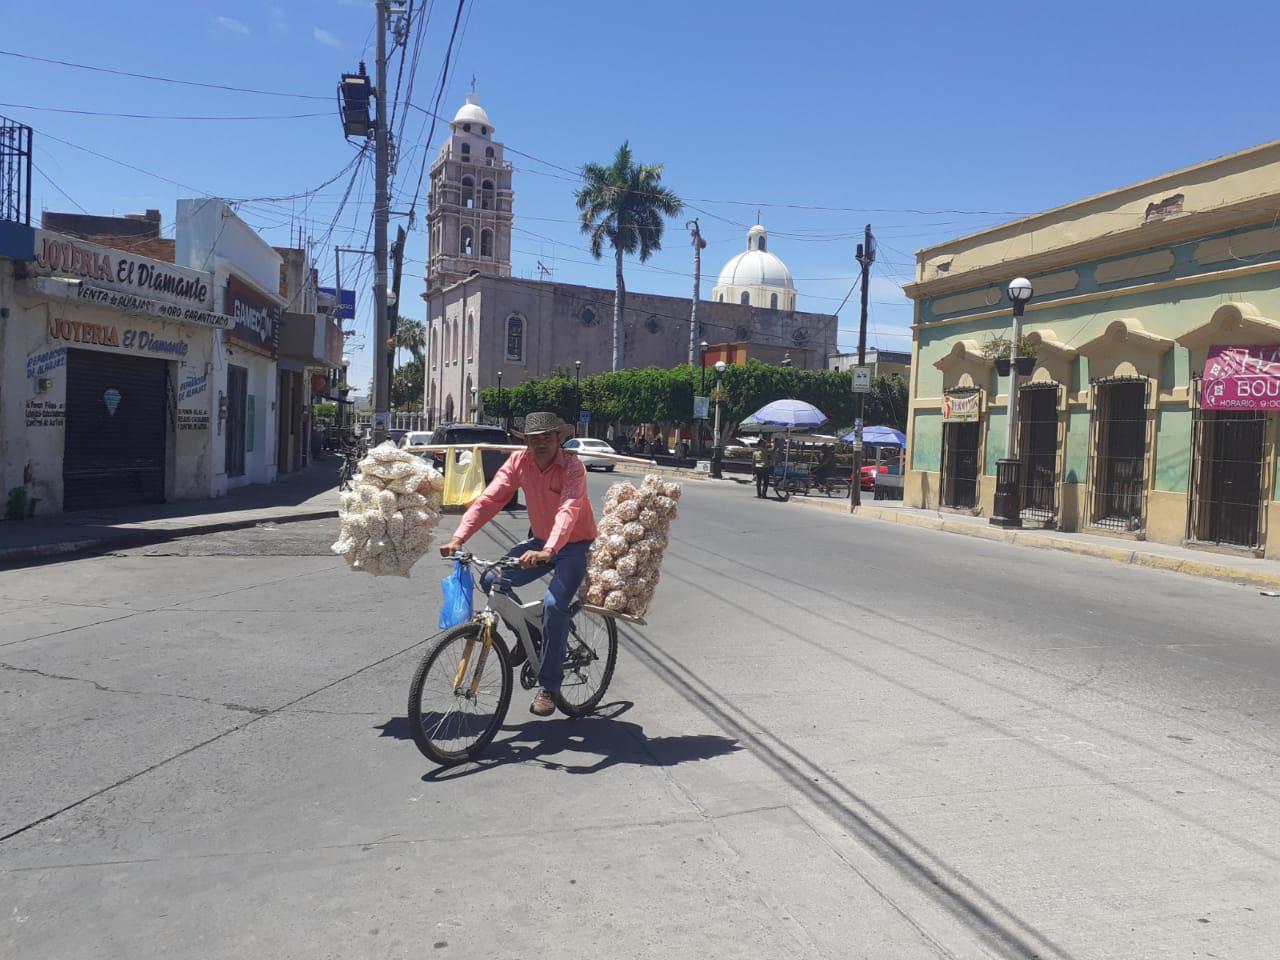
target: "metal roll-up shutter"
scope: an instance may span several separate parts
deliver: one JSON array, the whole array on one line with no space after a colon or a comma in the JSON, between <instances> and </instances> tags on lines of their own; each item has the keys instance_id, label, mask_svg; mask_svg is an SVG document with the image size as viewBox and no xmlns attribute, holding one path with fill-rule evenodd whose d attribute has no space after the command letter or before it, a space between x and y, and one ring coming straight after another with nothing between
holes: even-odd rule
<instances>
[{"instance_id":1,"label":"metal roll-up shutter","mask_svg":"<svg viewBox=\"0 0 1280 960\"><path fill-rule=\"evenodd\" d=\"M68 351L64 465L64 511L164 502L165 484L167 362L103 352L72 349Z\"/></svg>"}]
</instances>

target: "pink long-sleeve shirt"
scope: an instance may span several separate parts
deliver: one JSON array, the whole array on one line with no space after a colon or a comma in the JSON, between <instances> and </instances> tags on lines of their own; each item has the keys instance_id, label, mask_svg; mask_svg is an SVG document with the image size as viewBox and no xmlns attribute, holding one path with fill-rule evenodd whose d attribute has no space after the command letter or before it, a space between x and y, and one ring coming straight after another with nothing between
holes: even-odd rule
<instances>
[{"instance_id":1,"label":"pink long-sleeve shirt","mask_svg":"<svg viewBox=\"0 0 1280 960\"><path fill-rule=\"evenodd\" d=\"M524 492L532 532L554 553L569 543L594 540L597 530L586 486L586 470L577 457L561 451L546 471L539 469L531 452L525 449L512 454L480 497L471 505L454 535L464 543L493 518L511 499L518 487Z\"/></svg>"}]
</instances>

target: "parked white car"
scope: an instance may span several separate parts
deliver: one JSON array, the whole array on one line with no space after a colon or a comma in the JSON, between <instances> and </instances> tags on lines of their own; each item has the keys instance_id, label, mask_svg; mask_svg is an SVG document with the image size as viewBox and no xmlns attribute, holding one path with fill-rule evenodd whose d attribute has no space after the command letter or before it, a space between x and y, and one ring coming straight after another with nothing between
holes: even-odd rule
<instances>
[{"instance_id":1,"label":"parked white car","mask_svg":"<svg viewBox=\"0 0 1280 960\"><path fill-rule=\"evenodd\" d=\"M591 438L572 438L564 443L563 449L576 452L587 471L597 467L611 473L615 470L616 464L610 461L590 456L591 451L597 451L611 454L615 452L609 443L602 440Z\"/></svg>"},{"instance_id":2,"label":"parked white car","mask_svg":"<svg viewBox=\"0 0 1280 960\"><path fill-rule=\"evenodd\" d=\"M400 444L400 448L406 448L412 446L423 446L431 444L432 432L411 431L406 433L401 439ZM418 454L421 458L429 459L431 454Z\"/></svg>"}]
</instances>

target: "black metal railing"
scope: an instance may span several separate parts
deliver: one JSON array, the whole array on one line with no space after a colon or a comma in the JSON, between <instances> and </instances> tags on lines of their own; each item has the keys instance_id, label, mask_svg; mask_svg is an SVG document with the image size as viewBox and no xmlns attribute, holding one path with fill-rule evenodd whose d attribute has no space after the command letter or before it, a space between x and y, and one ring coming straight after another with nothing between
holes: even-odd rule
<instances>
[{"instance_id":1,"label":"black metal railing","mask_svg":"<svg viewBox=\"0 0 1280 960\"><path fill-rule=\"evenodd\" d=\"M5 117L0 117L0 220L13 221L29 226L31 219L32 147L32 128Z\"/></svg>"}]
</instances>

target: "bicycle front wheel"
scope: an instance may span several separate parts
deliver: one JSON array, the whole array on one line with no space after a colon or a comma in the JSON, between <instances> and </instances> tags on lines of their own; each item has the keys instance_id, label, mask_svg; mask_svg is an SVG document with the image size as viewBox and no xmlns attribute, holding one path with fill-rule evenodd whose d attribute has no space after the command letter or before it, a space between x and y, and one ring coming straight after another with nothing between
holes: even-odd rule
<instances>
[{"instance_id":1,"label":"bicycle front wheel","mask_svg":"<svg viewBox=\"0 0 1280 960\"><path fill-rule=\"evenodd\" d=\"M509 706L512 689L512 674L508 652L502 639L494 628L490 647L485 650L482 623L471 621L449 630L424 657L412 681L407 713L414 741L424 755L441 766L452 766L475 759L488 745L501 727Z\"/></svg>"},{"instance_id":2,"label":"bicycle front wheel","mask_svg":"<svg viewBox=\"0 0 1280 960\"><path fill-rule=\"evenodd\" d=\"M615 669L618 643L616 621L611 617L579 608L572 616L567 646L564 676L560 690L555 696L556 704L562 712L571 717L580 717L591 713L598 706L608 687Z\"/></svg>"}]
</instances>

